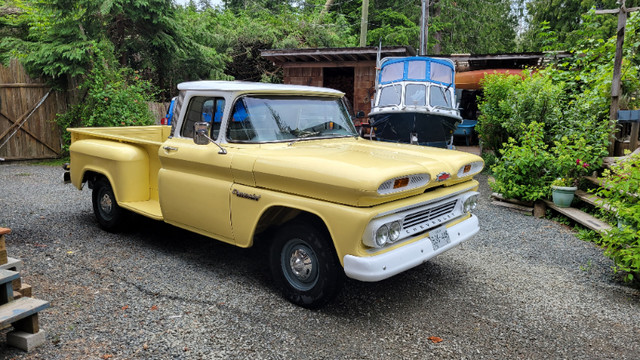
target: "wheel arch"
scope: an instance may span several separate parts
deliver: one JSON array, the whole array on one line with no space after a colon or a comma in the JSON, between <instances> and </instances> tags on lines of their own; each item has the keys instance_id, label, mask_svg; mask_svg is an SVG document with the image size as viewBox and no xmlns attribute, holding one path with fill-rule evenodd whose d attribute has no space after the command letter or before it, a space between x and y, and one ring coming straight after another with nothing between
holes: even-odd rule
<instances>
[{"instance_id":1,"label":"wheel arch","mask_svg":"<svg viewBox=\"0 0 640 360\"><path fill-rule=\"evenodd\" d=\"M302 221L310 223L317 229L325 233L334 244L335 248L335 242L325 219L319 214L308 209L303 209L282 205L273 205L263 211L256 225L252 239L254 241L255 236L271 232L280 227L292 221Z\"/></svg>"}]
</instances>

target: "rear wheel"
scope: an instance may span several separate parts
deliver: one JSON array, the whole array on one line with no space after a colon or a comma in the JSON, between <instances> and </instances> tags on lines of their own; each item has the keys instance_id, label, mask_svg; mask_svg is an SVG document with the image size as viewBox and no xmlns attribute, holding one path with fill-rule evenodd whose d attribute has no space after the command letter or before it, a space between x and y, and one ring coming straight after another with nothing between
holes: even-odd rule
<instances>
[{"instance_id":1,"label":"rear wheel","mask_svg":"<svg viewBox=\"0 0 640 360\"><path fill-rule=\"evenodd\" d=\"M126 221L128 217L128 212L117 204L113 190L108 180L104 177L101 177L96 180L93 186L92 199L94 214L100 227L106 231L115 232L123 229L126 224Z\"/></svg>"},{"instance_id":2,"label":"rear wheel","mask_svg":"<svg viewBox=\"0 0 640 360\"><path fill-rule=\"evenodd\" d=\"M272 274L276 284L286 299L297 305L308 308L318 308L324 305L336 296L342 285L344 274L334 250L333 244L325 233L316 228L313 224L305 222L292 222L285 225L276 233L272 246L270 259Z\"/></svg>"}]
</instances>

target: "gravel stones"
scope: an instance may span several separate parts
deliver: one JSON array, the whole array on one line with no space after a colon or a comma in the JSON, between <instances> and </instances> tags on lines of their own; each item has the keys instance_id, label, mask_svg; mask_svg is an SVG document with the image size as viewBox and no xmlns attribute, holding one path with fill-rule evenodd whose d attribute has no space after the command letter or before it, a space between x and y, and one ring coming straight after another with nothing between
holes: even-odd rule
<instances>
[{"instance_id":1,"label":"gravel stones","mask_svg":"<svg viewBox=\"0 0 640 360\"><path fill-rule=\"evenodd\" d=\"M568 228L550 221L526 216L490 204L486 177L480 176L482 197L475 213L480 217L481 231L473 239L421 266L376 284L348 280L338 298L322 310L310 311L295 306L282 299L270 280L265 246L242 250L159 222L137 217L131 230L116 235L99 230L92 213L90 190L81 191L62 183L62 170L58 167L12 163L0 165L0 226L13 229L7 240L8 254L24 261L23 280L33 286L34 296L51 302L52 307L40 314L40 325L48 331L47 343L28 354L5 345L6 330L0 331L0 359L219 359L234 358L277 359L300 358L321 359L440 358L467 359L522 358L602 358L635 359L640 352L640 291L619 282L611 269L612 263L596 245L578 240Z\"/></svg>"}]
</instances>

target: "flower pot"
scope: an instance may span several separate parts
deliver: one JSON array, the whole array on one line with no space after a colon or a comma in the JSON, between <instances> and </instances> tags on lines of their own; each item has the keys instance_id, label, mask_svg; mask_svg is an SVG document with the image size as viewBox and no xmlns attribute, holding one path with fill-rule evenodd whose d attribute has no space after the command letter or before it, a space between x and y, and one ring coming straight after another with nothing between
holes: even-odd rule
<instances>
[{"instance_id":1,"label":"flower pot","mask_svg":"<svg viewBox=\"0 0 640 360\"><path fill-rule=\"evenodd\" d=\"M552 185L552 197L554 204L558 206L563 208L570 207L574 197L577 187L568 187L558 186Z\"/></svg>"}]
</instances>

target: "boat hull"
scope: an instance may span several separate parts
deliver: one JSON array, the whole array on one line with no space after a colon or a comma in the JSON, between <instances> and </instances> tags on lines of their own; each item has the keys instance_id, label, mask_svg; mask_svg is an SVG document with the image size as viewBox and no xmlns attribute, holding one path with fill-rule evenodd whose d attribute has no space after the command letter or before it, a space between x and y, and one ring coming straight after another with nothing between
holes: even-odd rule
<instances>
[{"instance_id":1,"label":"boat hull","mask_svg":"<svg viewBox=\"0 0 640 360\"><path fill-rule=\"evenodd\" d=\"M457 125L461 122L461 118L438 113L433 113L402 111L402 112L370 114L371 124L376 140L383 141L401 143L406 143L443 148L447 148Z\"/></svg>"}]
</instances>

